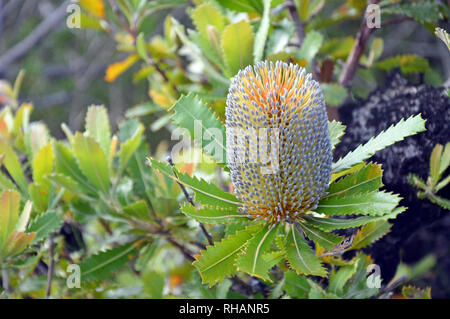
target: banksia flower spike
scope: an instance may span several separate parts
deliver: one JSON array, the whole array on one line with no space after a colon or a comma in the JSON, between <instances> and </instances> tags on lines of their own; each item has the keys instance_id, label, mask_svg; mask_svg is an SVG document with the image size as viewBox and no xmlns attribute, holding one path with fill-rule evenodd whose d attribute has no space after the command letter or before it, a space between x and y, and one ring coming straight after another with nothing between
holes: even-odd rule
<instances>
[{"instance_id":1,"label":"banksia flower spike","mask_svg":"<svg viewBox=\"0 0 450 319\"><path fill-rule=\"evenodd\" d=\"M227 160L236 194L243 204L240 210L250 217L274 225L280 222L294 222L307 212L316 208L319 200L326 192L331 176L332 159L331 142L328 133L328 121L323 96L318 82L311 79L311 75L297 65L278 62L261 62L253 66L249 66L239 72L232 80L227 98L226 117L227 147Z\"/></svg>"}]
</instances>

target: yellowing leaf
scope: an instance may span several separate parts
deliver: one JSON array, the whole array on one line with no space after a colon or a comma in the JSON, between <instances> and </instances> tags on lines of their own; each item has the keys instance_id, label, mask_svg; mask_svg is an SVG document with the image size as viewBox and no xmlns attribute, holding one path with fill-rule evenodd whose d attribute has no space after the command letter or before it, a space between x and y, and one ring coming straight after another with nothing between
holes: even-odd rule
<instances>
[{"instance_id":1,"label":"yellowing leaf","mask_svg":"<svg viewBox=\"0 0 450 319\"><path fill-rule=\"evenodd\" d=\"M1 194L0 201L0 248L7 240L14 230L19 218L18 214L20 199L20 195L15 191L7 190Z\"/></svg>"},{"instance_id":2,"label":"yellowing leaf","mask_svg":"<svg viewBox=\"0 0 450 319\"><path fill-rule=\"evenodd\" d=\"M137 54L132 54L124 60L122 61L116 62L108 66L107 71L106 69L105 80L108 82L114 82L117 78L119 76L127 70L135 63L138 61L139 57Z\"/></svg>"},{"instance_id":3,"label":"yellowing leaf","mask_svg":"<svg viewBox=\"0 0 450 319\"><path fill-rule=\"evenodd\" d=\"M100 18L104 18L105 16L105 6L103 0L79 0L80 5L87 11L95 16L99 17Z\"/></svg>"},{"instance_id":4,"label":"yellowing leaf","mask_svg":"<svg viewBox=\"0 0 450 319\"><path fill-rule=\"evenodd\" d=\"M176 100L168 91L167 87L162 87L162 91L150 90L149 94L152 99L156 104L165 108L168 108L172 106L176 101Z\"/></svg>"}]
</instances>

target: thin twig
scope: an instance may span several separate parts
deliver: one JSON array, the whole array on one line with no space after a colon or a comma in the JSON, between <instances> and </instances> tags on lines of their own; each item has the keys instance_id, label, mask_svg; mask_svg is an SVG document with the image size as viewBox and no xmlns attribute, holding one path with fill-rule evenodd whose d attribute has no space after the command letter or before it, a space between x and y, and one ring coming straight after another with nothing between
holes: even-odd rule
<instances>
[{"instance_id":1,"label":"thin twig","mask_svg":"<svg viewBox=\"0 0 450 319\"><path fill-rule=\"evenodd\" d=\"M181 244L179 243L173 238L169 236L167 239L170 243L179 249L185 257L187 259L191 261L195 261L195 259L193 256L192 252Z\"/></svg>"},{"instance_id":2,"label":"thin twig","mask_svg":"<svg viewBox=\"0 0 450 319\"><path fill-rule=\"evenodd\" d=\"M122 26L133 38L135 40L137 36L136 31L133 27L132 28L126 20L126 19L122 14L119 8L116 0L110 0L109 2L112 8L112 10L118 19Z\"/></svg>"},{"instance_id":3,"label":"thin twig","mask_svg":"<svg viewBox=\"0 0 450 319\"><path fill-rule=\"evenodd\" d=\"M50 244L49 251L49 263L47 281L46 297L49 298L51 293L51 289L54 273L54 245L54 239L53 235L50 235L49 240Z\"/></svg>"},{"instance_id":4,"label":"thin twig","mask_svg":"<svg viewBox=\"0 0 450 319\"><path fill-rule=\"evenodd\" d=\"M193 200L187 191L183 184L181 184L178 180L178 176L175 170L173 170L173 173L176 179L177 184L179 185L187 201L195 208L195 204ZM212 245L214 244L212 237L207 231L203 224L201 223L200 222L200 227L204 235L207 239L209 244ZM174 168L174 164L171 157L170 156L166 158L172 168L173 166Z\"/></svg>"},{"instance_id":5,"label":"thin twig","mask_svg":"<svg viewBox=\"0 0 450 319\"><path fill-rule=\"evenodd\" d=\"M304 26L300 19L298 14L297 9L293 0L286 0L286 6L288 10L292 20L293 20L296 26L296 32L299 42L299 43L300 48L305 38L305 35Z\"/></svg>"},{"instance_id":6,"label":"thin twig","mask_svg":"<svg viewBox=\"0 0 450 319\"><path fill-rule=\"evenodd\" d=\"M367 23L367 9L366 7L364 14L362 22L351 52L348 57L342 71L341 75L339 79L339 84L344 86L348 86L353 78L358 66L360 58L364 52L367 43L370 36L374 29L369 27ZM380 0L369 0L367 4L376 4L380 2Z\"/></svg>"},{"instance_id":7,"label":"thin twig","mask_svg":"<svg viewBox=\"0 0 450 319\"><path fill-rule=\"evenodd\" d=\"M380 290L374 298L374 299L378 299L380 297L384 294L388 293L395 289L398 285L407 279L407 275L402 275L402 276L380 289Z\"/></svg>"},{"instance_id":8,"label":"thin twig","mask_svg":"<svg viewBox=\"0 0 450 319\"><path fill-rule=\"evenodd\" d=\"M37 45L41 42L41 40L51 32L54 31L56 26L64 20L66 12L68 1L66 1L61 5L51 14L43 21L23 40L15 45L4 54L0 58L0 71L3 71L13 63L25 56L29 52Z\"/></svg>"}]
</instances>

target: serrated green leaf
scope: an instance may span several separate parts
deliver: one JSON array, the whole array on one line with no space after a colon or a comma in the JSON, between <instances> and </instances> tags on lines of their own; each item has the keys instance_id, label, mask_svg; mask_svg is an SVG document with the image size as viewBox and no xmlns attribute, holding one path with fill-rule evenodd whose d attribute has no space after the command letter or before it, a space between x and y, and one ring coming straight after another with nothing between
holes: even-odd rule
<instances>
[{"instance_id":1,"label":"serrated green leaf","mask_svg":"<svg viewBox=\"0 0 450 319\"><path fill-rule=\"evenodd\" d=\"M402 140L406 137L416 134L425 130L425 122L420 115L412 116L405 121L404 119L400 120L397 124L390 126L387 130L382 132L377 136L372 138L366 143L357 147L354 151L349 152L345 157L340 159L335 163L333 165L333 173L344 170L369 158L378 151L397 142Z\"/></svg>"},{"instance_id":2,"label":"serrated green leaf","mask_svg":"<svg viewBox=\"0 0 450 319\"><path fill-rule=\"evenodd\" d=\"M434 203L439 205L445 209L450 210L450 200L446 199L436 195L432 194L428 194L427 197L430 201Z\"/></svg>"},{"instance_id":3,"label":"serrated green leaf","mask_svg":"<svg viewBox=\"0 0 450 319\"><path fill-rule=\"evenodd\" d=\"M237 208L240 203L234 195L223 191L215 185L207 183L205 180L189 176L187 173L181 174L169 165L149 158L149 160L151 167L156 169L168 177L179 182L193 190L195 194L195 201L202 204L206 205ZM178 179L174 177L174 171L177 173Z\"/></svg>"},{"instance_id":4,"label":"serrated green leaf","mask_svg":"<svg viewBox=\"0 0 450 319\"><path fill-rule=\"evenodd\" d=\"M340 236L338 236L331 233L328 233L309 224L308 223L300 222L299 225L307 237L311 240L323 247L327 249L331 249L341 242L344 239Z\"/></svg>"},{"instance_id":5,"label":"serrated green leaf","mask_svg":"<svg viewBox=\"0 0 450 319\"><path fill-rule=\"evenodd\" d=\"M369 223L378 221L383 220L394 219L399 214L405 211L407 209L404 207L398 207L391 212L385 215L379 216L365 216L354 218L343 219L335 218L321 218L309 216L305 217L305 220L315 226L325 231L330 231L340 229L344 229L358 227Z\"/></svg>"},{"instance_id":6,"label":"serrated green leaf","mask_svg":"<svg viewBox=\"0 0 450 319\"><path fill-rule=\"evenodd\" d=\"M273 267L285 259L285 252L283 251L271 251L273 252L269 252L263 255L263 258L267 263L269 267L269 269Z\"/></svg>"},{"instance_id":7,"label":"serrated green leaf","mask_svg":"<svg viewBox=\"0 0 450 319\"><path fill-rule=\"evenodd\" d=\"M328 191L327 190L328 194L323 198L328 198L336 196L346 196L361 193L365 193L375 191L379 189L382 185L382 172L381 165L371 163L363 166L357 171L350 174L330 184Z\"/></svg>"},{"instance_id":8,"label":"serrated green leaf","mask_svg":"<svg viewBox=\"0 0 450 319\"><path fill-rule=\"evenodd\" d=\"M224 30L222 36L221 45L224 55L224 59L228 69L228 77L233 77L240 70L253 63L253 56L252 56L254 41L254 37L251 26L248 22L243 20L239 22L228 25Z\"/></svg>"},{"instance_id":9,"label":"serrated green leaf","mask_svg":"<svg viewBox=\"0 0 450 319\"><path fill-rule=\"evenodd\" d=\"M315 212L330 216L355 214L380 216L391 212L398 204L401 199L399 196L391 193L387 193L383 191L379 192L375 191L376 192L354 194L347 196L335 196L321 199Z\"/></svg>"},{"instance_id":10,"label":"serrated green leaf","mask_svg":"<svg viewBox=\"0 0 450 319\"><path fill-rule=\"evenodd\" d=\"M201 274L203 284L207 284L211 287L216 283L236 273L237 269L236 263L238 255L245 246L248 240L253 237L255 231L259 228L254 226L252 227L248 227L243 230L238 231L234 234L223 240L214 244L214 246L208 246L201 254L193 264Z\"/></svg>"},{"instance_id":11,"label":"serrated green leaf","mask_svg":"<svg viewBox=\"0 0 450 319\"><path fill-rule=\"evenodd\" d=\"M107 278L114 272L116 271L128 261L130 261L138 252L136 242L131 242L114 248L94 255L86 259L80 264L81 278L84 281L99 280Z\"/></svg>"},{"instance_id":12,"label":"serrated green leaf","mask_svg":"<svg viewBox=\"0 0 450 319\"><path fill-rule=\"evenodd\" d=\"M100 145L104 152L107 157L110 150L111 136L109 118L106 110L103 105L91 105L88 109L86 116L86 123L85 125L87 134L91 137Z\"/></svg>"},{"instance_id":13,"label":"serrated green leaf","mask_svg":"<svg viewBox=\"0 0 450 319\"><path fill-rule=\"evenodd\" d=\"M328 291L337 295L341 295L343 291L343 289L348 280L356 273L357 269L357 263L356 263L352 265L344 266L340 267L338 271L332 274L331 273L328 289Z\"/></svg>"},{"instance_id":14,"label":"serrated green leaf","mask_svg":"<svg viewBox=\"0 0 450 319\"><path fill-rule=\"evenodd\" d=\"M353 277L351 282L347 285L346 289L346 293L344 298L348 299L353 298L360 299L364 299L369 298L377 294L379 290L378 288L369 288L367 285L367 267L374 262L370 257L362 253L357 253L357 268L356 272Z\"/></svg>"},{"instance_id":15,"label":"serrated green leaf","mask_svg":"<svg viewBox=\"0 0 450 319\"><path fill-rule=\"evenodd\" d=\"M73 140L73 150L74 154L77 159L79 166L89 181L98 189L105 194L107 194L110 186L109 179L109 165L105 153L96 141L91 137L82 135L81 133L77 132Z\"/></svg>"},{"instance_id":16,"label":"serrated green leaf","mask_svg":"<svg viewBox=\"0 0 450 319\"><path fill-rule=\"evenodd\" d=\"M30 224L27 229L27 233L37 233L32 243L36 243L43 239L47 238L50 234L56 231L63 223L63 219L54 212L48 212L39 216L32 221L31 220Z\"/></svg>"},{"instance_id":17,"label":"serrated green leaf","mask_svg":"<svg viewBox=\"0 0 450 319\"><path fill-rule=\"evenodd\" d=\"M254 57L254 63L259 62L263 58L264 54L264 50L269 29L270 23L270 14L271 0L263 0L264 9L259 28L256 34L253 53Z\"/></svg>"},{"instance_id":18,"label":"serrated green leaf","mask_svg":"<svg viewBox=\"0 0 450 319\"><path fill-rule=\"evenodd\" d=\"M212 110L197 97L191 93L186 96L182 96L174 105L171 109L174 113L171 119L177 126L188 130L192 140L208 154L212 156L218 163L226 163L226 147L225 143L226 135L225 127Z\"/></svg>"},{"instance_id":19,"label":"serrated green leaf","mask_svg":"<svg viewBox=\"0 0 450 319\"><path fill-rule=\"evenodd\" d=\"M388 222L384 220L379 220L381 221L372 222L365 225L356 233L351 249L360 249L370 245L385 235L389 232L392 225Z\"/></svg>"},{"instance_id":20,"label":"serrated green leaf","mask_svg":"<svg viewBox=\"0 0 450 319\"><path fill-rule=\"evenodd\" d=\"M85 193L90 194L95 194L96 190L94 186L88 182L86 177L80 169L72 152L69 148L60 142L56 142L53 144L55 159L55 167L56 172L68 177L69 177L74 181L78 183Z\"/></svg>"},{"instance_id":21,"label":"serrated green leaf","mask_svg":"<svg viewBox=\"0 0 450 319\"><path fill-rule=\"evenodd\" d=\"M303 237L300 233L296 228L295 225L291 225L288 233L286 239L285 247L286 251L286 258L289 263L290 267L298 273L296 274L312 275L326 277L327 273L326 269L321 265L320 259L316 257L311 248Z\"/></svg>"},{"instance_id":22,"label":"serrated green leaf","mask_svg":"<svg viewBox=\"0 0 450 319\"><path fill-rule=\"evenodd\" d=\"M142 136L144 131L144 127L140 122L139 124L131 137L128 139L123 143L122 142L121 149L119 155L119 159L120 171L122 171L127 165L131 157L137 149L141 143L142 141Z\"/></svg>"},{"instance_id":23,"label":"serrated green leaf","mask_svg":"<svg viewBox=\"0 0 450 319\"><path fill-rule=\"evenodd\" d=\"M230 207L231 208L217 207L204 207L196 209L197 208L187 204L181 207L181 211L186 215L194 219L199 222L203 223L214 224L223 224L233 222L240 222L249 221L246 215L237 212L236 208Z\"/></svg>"},{"instance_id":24,"label":"serrated green leaf","mask_svg":"<svg viewBox=\"0 0 450 319\"><path fill-rule=\"evenodd\" d=\"M341 137L343 136L345 132L346 126L344 125L340 122L334 120L330 122L328 122L328 132L331 140L332 148L333 150L340 141Z\"/></svg>"},{"instance_id":25,"label":"serrated green leaf","mask_svg":"<svg viewBox=\"0 0 450 319\"><path fill-rule=\"evenodd\" d=\"M239 256L237 264L239 270L262 279L272 282L269 276L269 272L271 265L262 256L269 250L274 238L276 234L277 227L271 227L267 225L259 230L248 242L242 254Z\"/></svg>"}]
</instances>

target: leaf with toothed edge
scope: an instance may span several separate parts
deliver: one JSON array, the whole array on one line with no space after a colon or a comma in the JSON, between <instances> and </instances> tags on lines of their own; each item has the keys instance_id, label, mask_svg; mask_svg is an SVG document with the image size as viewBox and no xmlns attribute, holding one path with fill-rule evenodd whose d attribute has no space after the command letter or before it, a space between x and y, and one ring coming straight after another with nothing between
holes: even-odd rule
<instances>
[{"instance_id":1,"label":"leaf with toothed edge","mask_svg":"<svg viewBox=\"0 0 450 319\"><path fill-rule=\"evenodd\" d=\"M233 222L244 222L249 221L248 217L245 215L237 212L235 208L231 207L231 208L218 207L208 206L200 208L196 208L188 204L183 205L180 210L187 216L192 218L199 222L203 223L214 224L223 224Z\"/></svg>"},{"instance_id":2,"label":"leaf with toothed edge","mask_svg":"<svg viewBox=\"0 0 450 319\"><path fill-rule=\"evenodd\" d=\"M327 273L326 269L322 265L320 259L314 255L311 248L306 241L300 232L296 229L295 225L291 225L287 235L285 244L286 248L286 258L288 262L290 267L298 273L296 274L312 275L326 277Z\"/></svg>"},{"instance_id":3,"label":"leaf with toothed edge","mask_svg":"<svg viewBox=\"0 0 450 319\"><path fill-rule=\"evenodd\" d=\"M328 130L331 141L332 149L334 149L336 145L340 142L341 137L343 136L345 132L346 126L341 123L341 122L333 120L334 121L328 122Z\"/></svg>"},{"instance_id":4,"label":"leaf with toothed edge","mask_svg":"<svg viewBox=\"0 0 450 319\"><path fill-rule=\"evenodd\" d=\"M383 185L382 180L382 172L381 165L371 163L363 166L358 170L330 184L330 185L327 191L329 193L322 198L330 198L330 197L346 195L346 196L361 193L365 193L378 190Z\"/></svg>"},{"instance_id":5,"label":"leaf with toothed edge","mask_svg":"<svg viewBox=\"0 0 450 319\"><path fill-rule=\"evenodd\" d=\"M370 245L385 235L390 231L392 225L388 222L384 220L379 220L381 221L373 222L369 223L364 226L357 232L353 241L352 247L349 249L360 249Z\"/></svg>"},{"instance_id":6,"label":"leaf with toothed edge","mask_svg":"<svg viewBox=\"0 0 450 319\"><path fill-rule=\"evenodd\" d=\"M356 273L357 269L357 262L352 265L344 266L339 268L339 270L334 273L330 276L330 280L328 290L330 292L338 295L342 294L345 285L352 276Z\"/></svg>"},{"instance_id":7,"label":"leaf with toothed edge","mask_svg":"<svg viewBox=\"0 0 450 319\"><path fill-rule=\"evenodd\" d=\"M355 194L348 196L335 196L321 199L316 210L317 213L324 214L328 216L358 214L376 216L382 216L392 211L397 206L401 199L398 195L381 191L379 192L375 191L375 192Z\"/></svg>"},{"instance_id":8,"label":"leaf with toothed edge","mask_svg":"<svg viewBox=\"0 0 450 319\"><path fill-rule=\"evenodd\" d=\"M224 239L220 242L216 242L213 246L209 246L201 252L201 255L193 262L193 266L199 271L202 279L202 283L207 284L211 287L216 283L221 281L237 272L237 267L236 263L239 253L243 250L247 243L261 227L260 225L247 227Z\"/></svg>"},{"instance_id":9,"label":"leaf with toothed edge","mask_svg":"<svg viewBox=\"0 0 450 319\"><path fill-rule=\"evenodd\" d=\"M127 262L131 260L138 252L138 242L133 242L118 246L110 250L104 251L85 259L80 265L82 280L88 281L105 279Z\"/></svg>"},{"instance_id":10,"label":"leaf with toothed edge","mask_svg":"<svg viewBox=\"0 0 450 319\"><path fill-rule=\"evenodd\" d=\"M402 141L405 137L413 135L426 130L425 125L425 121L420 115L412 116L406 120L402 119L396 124L391 126L386 130L375 137L373 137L366 143L357 147L355 150L350 152L345 156L333 164L333 173L344 170L369 158L378 151L379 151L399 141Z\"/></svg>"},{"instance_id":11,"label":"leaf with toothed edge","mask_svg":"<svg viewBox=\"0 0 450 319\"><path fill-rule=\"evenodd\" d=\"M43 214L34 219L30 224L27 229L27 233L37 233L32 243L37 243L42 240L47 238L50 234L58 230L61 226L64 220L54 212L50 211Z\"/></svg>"},{"instance_id":12,"label":"leaf with toothed edge","mask_svg":"<svg viewBox=\"0 0 450 319\"><path fill-rule=\"evenodd\" d=\"M185 96L181 96L179 100L169 109L174 112L170 119L174 122L174 124L181 128L187 129L191 138L195 144L202 148L206 153L219 163L226 163L226 149L225 140L226 136L224 124L219 120L214 112L194 94L190 93Z\"/></svg>"},{"instance_id":13,"label":"leaf with toothed edge","mask_svg":"<svg viewBox=\"0 0 450 319\"><path fill-rule=\"evenodd\" d=\"M90 136L85 136L78 132L77 132L73 140L73 153L77 160L79 166L90 182L99 190L106 194L107 194L110 186L109 177L109 167L105 153L98 143Z\"/></svg>"},{"instance_id":14,"label":"leaf with toothed edge","mask_svg":"<svg viewBox=\"0 0 450 319\"><path fill-rule=\"evenodd\" d=\"M246 247L241 255L239 256L237 264L239 270L247 273L253 276L272 282L269 276L269 271L271 267L270 263L266 262L263 256L270 248L277 231L277 227L271 227L266 225L248 241Z\"/></svg>"},{"instance_id":15,"label":"leaf with toothed edge","mask_svg":"<svg viewBox=\"0 0 450 319\"><path fill-rule=\"evenodd\" d=\"M285 259L285 252L283 251L271 251L273 252L269 252L263 255L263 259L266 261L270 268L274 267L276 265Z\"/></svg>"},{"instance_id":16,"label":"leaf with toothed edge","mask_svg":"<svg viewBox=\"0 0 450 319\"><path fill-rule=\"evenodd\" d=\"M165 175L170 178L181 183L194 191L196 202L206 205L217 206L229 208L237 208L241 204L234 195L224 191L215 185L209 183L204 180L189 176L187 173L181 174L168 164L163 163L148 157L149 165L158 170ZM177 179L174 175L175 171L178 177Z\"/></svg>"},{"instance_id":17,"label":"leaf with toothed edge","mask_svg":"<svg viewBox=\"0 0 450 319\"><path fill-rule=\"evenodd\" d=\"M328 233L316 227L304 222L300 222L299 225L307 237L311 240L318 243L318 244L327 249L332 249L333 247L341 242L343 238L340 236L335 235L331 233Z\"/></svg>"},{"instance_id":18,"label":"leaf with toothed edge","mask_svg":"<svg viewBox=\"0 0 450 319\"><path fill-rule=\"evenodd\" d=\"M332 218L323 218L310 216L306 216L305 219L307 222L325 231L330 231L340 229L355 228L369 223L378 221L383 220L394 219L399 214L405 211L407 207L398 207L391 212L387 214L380 216L365 216L353 218L344 219Z\"/></svg>"}]
</instances>

